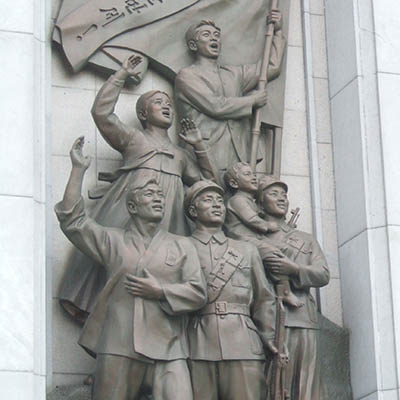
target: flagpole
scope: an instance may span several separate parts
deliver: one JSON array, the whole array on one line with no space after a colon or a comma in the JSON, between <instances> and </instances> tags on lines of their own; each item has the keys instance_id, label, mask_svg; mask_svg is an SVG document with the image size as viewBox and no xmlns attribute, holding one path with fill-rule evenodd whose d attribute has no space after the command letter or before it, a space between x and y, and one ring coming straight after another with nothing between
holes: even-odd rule
<instances>
[{"instance_id":1,"label":"flagpole","mask_svg":"<svg viewBox=\"0 0 400 400\"><path fill-rule=\"evenodd\" d=\"M257 90L262 90L266 88L268 83L268 69L270 58L273 40L274 32L274 23L270 23L267 27L266 38L265 42L264 53L262 61L260 78L257 86ZM251 167L255 172L256 168L256 164L258 145L260 133L261 123L261 109L257 108L253 113L252 128L252 139L251 152L250 163ZM279 0L272 0L271 5L271 10L277 9L279 6Z\"/></svg>"}]
</instances>

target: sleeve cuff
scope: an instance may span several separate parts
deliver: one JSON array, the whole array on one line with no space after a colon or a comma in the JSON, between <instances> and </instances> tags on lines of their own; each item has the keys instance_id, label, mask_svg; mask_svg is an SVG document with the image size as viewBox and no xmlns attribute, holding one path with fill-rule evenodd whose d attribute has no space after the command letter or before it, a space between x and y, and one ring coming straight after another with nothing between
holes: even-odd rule
<instances>
[{"instance_id":1,"label":"sleeve cuff","mask_svg":"<svg viewBox=\"0 0 400 400\"><path fill-rule=\"evenodd\" d=\"M200 155L204 155L208 153L208 149L203 149L205 150L194 150L195 154Z\"/></svg>"},{"instance_id":2,"label":"sleeve cuff","mask_svg":"<svg viewBox=\"0 0 400 400\"><path fill-rule=\"evenodd\" d=\"M84 204L83 199L81 196L80 199L69 209L64 209L62 201L57 203L54 208L55 212L60 223L68 219L72 214L76 214L76 213L80 214L83 210L84 208Z\"/></svg>"},{"instance_id":3,"label":"sleeve cuff","mask_svg":"<svg viewBox=\"0 0 400 400\"><path fill-rule=\"evenodd\" d=\"M110 76L109 81L111 83L115 86L122 88L124 86L125 82L124 80L118 79L116 78L114 74Z\"/></svg>"}]
</instances>

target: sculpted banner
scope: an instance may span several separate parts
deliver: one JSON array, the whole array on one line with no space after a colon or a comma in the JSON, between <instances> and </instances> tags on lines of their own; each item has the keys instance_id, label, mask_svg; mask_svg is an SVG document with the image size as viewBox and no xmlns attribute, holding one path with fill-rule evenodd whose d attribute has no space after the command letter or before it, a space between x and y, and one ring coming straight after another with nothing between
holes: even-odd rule
<instances>
[{"instance_id":1,"label":"sculpted banner","mask_svg":"<svg viewBox=\"0 0 400 400\"><path fill-rule=\"evenodd\" d=\"M125 59L134 51L142 54L149 58L151 68L159 72L169 80L174 81L177 71L193 63L193 58L187 48L184 34L191 24L202 19L213 19L221 29L224 44L219 59L220 65L239 65L255 63L261 59L264 47L266 28L265 19L270 9L270 0L253 0L249 1L239 0L162 0L126 0L104 1L73 0L62 2L54 31L53 40L60 44L72 69L77 72L89 63L110 71L117 70ZM267 107L262 108L262 121L268 125L282 127L285 89L286 58L283 58L280 77L269 84L269 95ZM289 0L281 0L279 5L284 21L282 28L284 36L287 37L289 22Z\"/></svg>"}]
</instances>

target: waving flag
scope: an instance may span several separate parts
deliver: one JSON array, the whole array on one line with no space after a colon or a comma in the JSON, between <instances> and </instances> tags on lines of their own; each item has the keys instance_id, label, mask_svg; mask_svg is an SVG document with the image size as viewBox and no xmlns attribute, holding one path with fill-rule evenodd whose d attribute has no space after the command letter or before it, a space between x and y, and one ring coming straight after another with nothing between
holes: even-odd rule
<instances>
[{"instance_id":1,"label":"waving flag","mask_svg":"<svg viewBox=\"0 0 400 400\"><path fill-rule=\"evenodd\" d=\"M222 64L236 65L253 63L260 59L264 46L266 27L266 17L270 8L270 0L66 0L61 4L53 39L62 46L65 55L73 70L78 73L88 62L112 71L118 69L122 61L133 51L141 53L147 56L153 69L172 81L180 69L191 64L193 60L184 40L186 29L194 22L203 19L213 19L222 30L222 52L218 61ZM269 84L270 102L263 119L266 123L276 126L282 126L284 104L285 74L285 63L279 78ZM289 21L289 0L281 0L281 9L284 17L284 31L287 35Z\"/></svg>"}]
</instances>

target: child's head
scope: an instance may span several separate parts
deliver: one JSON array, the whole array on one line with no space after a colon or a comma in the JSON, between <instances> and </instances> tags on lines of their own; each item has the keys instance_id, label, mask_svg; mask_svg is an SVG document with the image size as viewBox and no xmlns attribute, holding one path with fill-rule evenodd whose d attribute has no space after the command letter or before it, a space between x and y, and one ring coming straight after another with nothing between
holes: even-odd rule
<instances>
[{"instance_id":1,"label":"child's head","mask_svg":"<svg viewBox=\"0 0 400 400\"><path fill-rule=\"evenodd\" d=\"M248 163L238 162L229 167L224 176L224 180L227 187L234 191L240 190L241 191L251 193L256 193L258 188L258 183L257 178L255 174Z\"/></svg>"}]
</instances>

